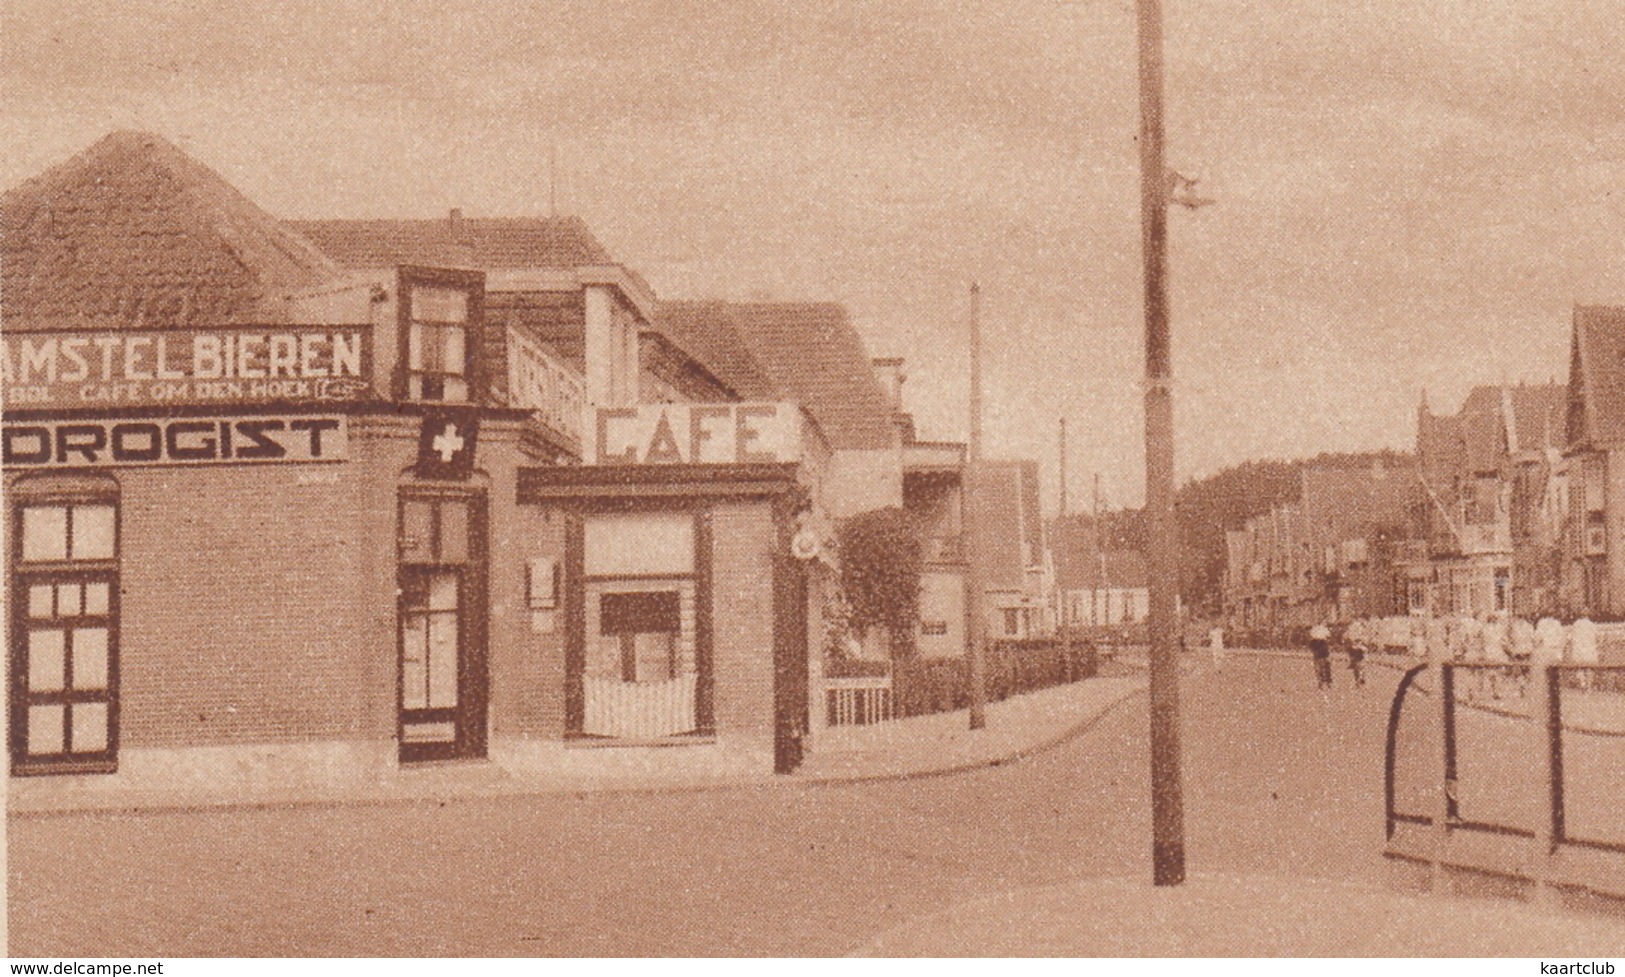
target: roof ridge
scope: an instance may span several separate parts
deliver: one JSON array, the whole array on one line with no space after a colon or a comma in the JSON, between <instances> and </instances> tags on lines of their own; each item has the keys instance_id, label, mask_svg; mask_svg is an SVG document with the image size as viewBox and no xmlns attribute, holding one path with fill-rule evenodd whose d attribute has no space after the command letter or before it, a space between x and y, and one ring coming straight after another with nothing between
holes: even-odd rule
<instances>
[{"instance_id":1,"label":"roof ridge","mask_svg":"<svg viewBox=\"0 0 1625 977\"><path fill-rule=\"evenodd\" d=\"M44 323L82 321L184 325L203 318L215 323L240 318L275 318L272 303L288 290L307 288L342 275L339 267L307 240L284 226L216 172L158 134L132 130L113 131L82 151L7 190L0 199L8 328L39 328Z\"/></svg>"}]
</instances>

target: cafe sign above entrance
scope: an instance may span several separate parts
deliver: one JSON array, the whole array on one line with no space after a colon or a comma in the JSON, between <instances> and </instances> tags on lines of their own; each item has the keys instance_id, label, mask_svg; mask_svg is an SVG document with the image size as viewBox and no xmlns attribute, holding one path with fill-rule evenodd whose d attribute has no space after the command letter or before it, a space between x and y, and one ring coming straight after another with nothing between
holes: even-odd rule
<instances>
[{"instance_id":1,"label":"cafe sign above entrance","mask_svg":"<svg viewBox=\"0 0 1625 977\"><path fill-rule=\"evenodd\" d=\"M266 326L222 329L19 332L0 335L0 394L7 409L79 408L163 404L257 404L349 401L365 399L371 390L368 330L361 326Z\"/></svg>"},{"instance_id":2,"label":"cafe sign above entrance","mask_svg":"<svg viewBox=\"0 0 1625 977\"><path fill-rule=\"evenodd\" d=\"M686 403L646 404L616 408L598 408L588 411L586 463L603 465L740 464L800 461L803 418L798 407L791 403L743 402L739 403Z\"/></svg>"}]
</instances>

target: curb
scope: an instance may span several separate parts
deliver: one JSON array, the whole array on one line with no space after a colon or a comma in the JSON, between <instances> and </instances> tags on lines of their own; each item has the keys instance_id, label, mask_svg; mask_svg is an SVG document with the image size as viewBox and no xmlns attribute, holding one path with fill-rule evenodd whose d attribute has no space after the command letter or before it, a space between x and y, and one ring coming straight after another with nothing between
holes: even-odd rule
<instances>
[{"instance_id":1,"label":"curb","mask_svg":"<svg viewBox=\"0 0 1625 977\"><path fill-rule=\"evenodd\" d=\"M1010 753L940 768L892 773L856 775L848 777L830 776L783 782L787 785L793 784L805 787L912 781L965 773L981 769L1014 764L1055 749L1085 734L1129 700L1146 692L1144 685L1136 684L1105 704L1098 712L1046 740L1016 749Z\"/></svg>"},{"instance_id":2,"label":"curb","mask_svg":"<svg viewBox=\"0 0 1625 977\"><path fill-rule=\"evenodd\" d=\"M791 775L764 775L760 778L664 784L636 784L566 788L483 788L464 793L399 796L340 796L231 801L222 803L186 802L148 804L122 803L99 807L6 811L7 820L39 820L184 813L228 813L319 808L399 807L473 802L513 797L578 796L678 795L730 790L763 789L804 789L890 782L907 782L970 772L975 770L1013 764L1054 749L1084 734L1130 699L1146 692L1144 686L1136 683L1108 701L1093 714L1048 739L1018 747L1010 752L944 767L845 776L832 774L801 778Z\"/></svg>"}]
</instances>

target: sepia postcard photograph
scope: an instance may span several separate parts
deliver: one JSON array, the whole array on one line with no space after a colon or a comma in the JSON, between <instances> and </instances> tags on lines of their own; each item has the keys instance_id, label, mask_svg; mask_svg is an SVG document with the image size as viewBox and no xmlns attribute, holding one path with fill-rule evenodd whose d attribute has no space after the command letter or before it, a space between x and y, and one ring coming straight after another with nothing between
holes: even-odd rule
<instances>
[{"instance_id":1,"label":"sepia postcard photograph","mask_svg":"<svg viewBox=\"0 0 1625 977\"><path fill-rule=\"evenodd\" d=\"M8 0L0 6L0 485L7 761L0 949L16 974L184 975L298 957L331 974L338 958L912 958L1089 958L1119 973L1138 960L1332 960L1332 973L1469 958L1492 973L1606 975L1625 965L1625 0L265 0Z\"/></svg>"}]
</instances>

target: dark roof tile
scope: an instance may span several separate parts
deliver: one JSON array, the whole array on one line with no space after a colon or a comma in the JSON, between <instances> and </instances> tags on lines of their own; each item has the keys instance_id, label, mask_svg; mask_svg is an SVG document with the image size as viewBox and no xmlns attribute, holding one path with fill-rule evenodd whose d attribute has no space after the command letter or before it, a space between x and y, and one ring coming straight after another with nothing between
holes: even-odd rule
<instances>
[{"instance_id":1,"label":"dark roof tile","mask_svg":"<svg viewBox=\"0 0 1625 977\"><path fill-rule=\"evenodd\" d=\"M68 160L0 195L0 256L6 329L212 324L273 319L280 313L275 301L286 293L323 285L342 276L339 269L307 241L287 230L214 172L157 135L116 131Z\"/></svg>"},{"instance_id":2,"label":"dark roof tile","mask_svg":"<svg viewBox=\"0 0 1625 977\"><path fill-rule=\"evenodd\" d=\"M733 328L744 346L774 386L811 412L833 448L859 450L885 449L897 443L898 434L892 406L874 373L869 356L844 307L833 303L757 302L730 304Z\"/></svg>"},{"instance_id":3,"label":"dark roof tile","mask_svg":"<svg viewBox=\"0 0 1625 977\"><path fill-rule=\"evenodd\" d=\"M778 398L779 392L746 347L735 327L732 306L722 301L673 301L660 303L652 327L746 401Z\"/></svg>"},{"instance_id":4,"label":"dark roof tile","mask_svg":"<svg viewBox=\"0 0 1625 977\"><path fill-rule=\"evenodd\" d=\"M549 268L572 269L584 266L616 264L614 259L577 216L545 218L507 217L416 219L336 219L284 221L285 225L312 241L338 264L348 268L387 268L403 264L466 266L487 269Z\"/></svg>"},{"instance_id":5,"label":"dark roof tile","mask_svg":"<svg viewBox=\"0 0 1625 977\"><path fill-rule=\"evenodd\" d=\"M1576 308L1574 315L1574 362L1578 375L1570 376L1570 383L1576 386L1577 406L1584 408L1583 425L1571 428L1571 437L1582 436L1595 445L1614 445L1625 443L1625 308L1617 307L1584 306Z\"/></svg>"}]
</instances>

